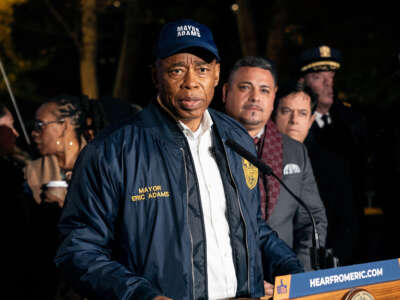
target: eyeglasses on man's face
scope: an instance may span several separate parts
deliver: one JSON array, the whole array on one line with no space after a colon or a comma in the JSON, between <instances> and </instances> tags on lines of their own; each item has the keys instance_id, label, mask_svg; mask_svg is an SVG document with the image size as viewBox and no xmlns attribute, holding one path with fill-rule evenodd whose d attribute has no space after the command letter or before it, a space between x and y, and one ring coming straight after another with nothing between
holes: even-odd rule
<instances>
[{"instance_id":1,"label":"eyeglasses on man's face","mask_svg":"<svg viewBox=\"0 0 400 300\"><path fill-rule=\"evenodd\" d=\"M33 123L33 130L37 132L41 132L43 129L45 127L50 124L57 123L63 123L64 121L64 119L60 119L56 120L47 122L43 122L39 120L34 120Z\"/></svg>"}]
</instances>

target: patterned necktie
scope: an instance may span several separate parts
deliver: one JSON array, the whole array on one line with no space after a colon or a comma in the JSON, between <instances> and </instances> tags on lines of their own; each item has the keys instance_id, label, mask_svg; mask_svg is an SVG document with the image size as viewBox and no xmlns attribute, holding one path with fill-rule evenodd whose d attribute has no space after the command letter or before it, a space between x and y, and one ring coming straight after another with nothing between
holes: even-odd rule
<instances>
[{"instance_id":1,"label":"patterned necktie","mask_svg":"<svg viewBox=\"0 0 400 300\"><path fill-rule=\"evenodd\" d=\"M253 137L253 141L255 145L257 152L258 154L259 146L260 138L259 137L255 137L254 139Z\"/></svg>"}]
</instances>

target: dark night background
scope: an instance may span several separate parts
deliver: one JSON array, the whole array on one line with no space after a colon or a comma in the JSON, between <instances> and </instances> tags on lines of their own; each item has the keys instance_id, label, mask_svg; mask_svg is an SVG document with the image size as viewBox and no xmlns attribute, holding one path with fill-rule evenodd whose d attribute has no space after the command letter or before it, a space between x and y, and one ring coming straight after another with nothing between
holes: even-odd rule
<instances>
[{"instance_id":1,"label":"dark night background","mask_svg":"<svg viewBox=\"0 0 400 300\"><path fill-rule=\"evenodd\" d=\"M280 79L285 80L290 77L292 59L304 48L324 43L341 50L343 55L343 66L337 75L337 89L342 98L354 105L358 105L365 110L377 107L384 109L399 97L398 79L394 75L398 66L397 53L399 49L399 31L396 4L385 1L380 5L371 5L356 1L335 1L325 2L311 1L286 1L288 20L281 60L287 62L280 65L279 71ZM50 13L45 0L31 0L14 8L14 22L12 26L14 49L19 56L32 62L34 67L25 71L18 70L0 50L1 58L8 72L16 75L16 80L12 81L12 86L22 112L27 118L32 111L43 99L63 93L80 94L79 59L76 48L61 26ZM160 28L165 22L181 18L192 18L209 26L214 34L222 59L222 79L236 60L242 56L235 13L230 8L235 1L163 1L147 0L141 4L140 20L141 24L141 51L137 56L135 75L131 80L134 91L134 97L128 101L144 106L154 94L148 67L152 63L151 48ZM97 62L100 97L111 95L117 68L124 27L124 9L126 4L122 0L119 7L114 6L115 1L102 0L98 15L98 25L99 37ZM264 55L274 1L250 1L260 55ZM72 27L79 23L79 13L77 1L53 1L57 8ZM1 94L3 101L8 98L7 92L3 87ZM214 99L214 105L219 105L219 88Z\"/></svg>"},{"instance_id":2,"label":"dark night background","mask_svg":"<svg viewBox=\"0 0 400 300\"><path fill-rule=\"evenodd\" d=\"M281 37L283 44L279 59L279 77L281 82L291 77L293 59L304 48L325 44L341 50L343 58L342 68L336 74L336 90L339 98L352 104L354 109L362 111L366 115L371 144L370 154L371 176L375 176L375 170L384 171L388 166L376 160L392 149L391 136L398 135L397 112L399 107L400 89L399 63L400 33L397 2L384 1L367 3L363 1L291 1L287 0L261 1L249 1L258 45L257 54L262 56L266 54L267 38L271 29L271 21L278 3L287 13L285 32ZM9 78L22 115L26 121L32 119L34 111L44 99L62 94L80 95L79 55L76 46L50 12L47 3L51 2L73 29L79 31L80 10L78 0L28 0L24 4L14 6L14 21L11 26L12 32L13 51L22 60L28 62L29 67L19 65L7 54L6 45L0 45L0 56ZM155 91L152 85L149 67L153 60L151 50L160 28L167 22L181 18L191 18L210 27L220 52L222 77L214 98L213 107L220 108L221 85L231 67L242 55L236 15L231 8L236 1L223 1L211 0L195 1L173 0L167 1L145 0L131 0L137 2L140 9L137 21L140 31L137 42L140 50L135 55L134 75L130 80L134 96L126 101L144 106L154 97ZM97 71L100 97L110 97L114 86L124 29L124 15L127 1L99 0ZM0 100L12 108L9 95L1 77L0 82Z\"/></svg>"}]
</instances>

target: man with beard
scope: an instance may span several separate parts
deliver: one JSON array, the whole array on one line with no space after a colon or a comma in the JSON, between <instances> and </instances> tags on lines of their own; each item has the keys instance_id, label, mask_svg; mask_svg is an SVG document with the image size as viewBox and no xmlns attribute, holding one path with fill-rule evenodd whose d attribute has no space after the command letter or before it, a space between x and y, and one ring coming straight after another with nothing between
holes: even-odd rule
<instances>
[{"instance_id":1,"label":"man with beard","mask_svg":"<svg viewBox=\"0 0 400 300\"><path fill-rule=\"evenodd\" d=\"M281 134L271 118L277 87L277 76L272 62L265 58L249 56L237 61L230 72L227 83L223 85L223 101L226 113L240 122L246 129L255 142L258 158L270 166L275 174L280 177L287 186L307 204L316 221L317 230L320 236L321 246L324 246L327 227L325 210L319 195L305 145L285 135ZM312 223L306 211L279 183L276 179L271 176L260 174L259 181L262 217L295 252L304 265L306 270L312 270L313 265L310 260L310 248L312 244Z\"/></svg>"}]
</instances>

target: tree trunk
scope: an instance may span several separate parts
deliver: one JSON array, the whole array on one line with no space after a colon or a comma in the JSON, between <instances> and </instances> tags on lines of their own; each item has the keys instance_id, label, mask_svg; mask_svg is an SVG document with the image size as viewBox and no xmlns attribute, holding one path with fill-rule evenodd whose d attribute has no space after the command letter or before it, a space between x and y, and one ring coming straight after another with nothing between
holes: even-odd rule
<instances>
[{"instance_id":1,"label":"tree trunk","mask_svg":"<svg viewBox=\"0 0 400 300\"><path fill-rule=\"evenodd\" d=\"M97 57L97 23L96 4L96 0L81 0L82 40L80 51L80 66L81 88L82 94L87 95L91 99L96 99L99 97L97 75L97 67L96 63Z\"/></svg>"},{"instance_id":2,"label":"tree trunk","mask_svg":"<svg viewBox=\"0 0 400 300\"><path fill-rule=\"evenodd\" d=\"M134 102L134 91L132 82L134 79L137 68L139 55L139 48L141 44L143 30L140 29L143 22L143 12L141 9L139 0L131 0L127 2L127 6L125 18L125 26L123 39L115 82L114 81L113 97L128 101L129 102Z\"/></svg>"},{"instance_id":3,"label":"tree trunk","mask_svg":"<svg viewBox=\"0 0 400 300\"><path fill-rule=\"evenodd\" d=\"M239 9L237 15L237 21L242 52L242 56L258 55L258 48L256 34L251 11L250 2L249 0L238 0Z\"/></svg>"},{"instance_id":4,"label":"tree trunk","mask_svg":"<svg viewBox=\"0 0 400 300\"><path fill-rule=\"evenodd\" d=\"M287 64L285 52L285 46L284 42L285 30L287 25L288 19L288 13L286 8L285 1L275 1L275 7L272 14L271 13L271 18L269 34L267 38L266 50L265 55L275 63L278 70L282 70L283 64Z\"/></svg>"}]
</instances>

